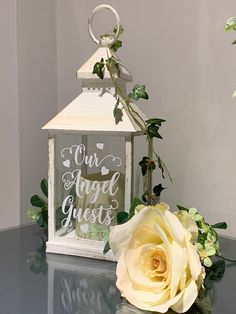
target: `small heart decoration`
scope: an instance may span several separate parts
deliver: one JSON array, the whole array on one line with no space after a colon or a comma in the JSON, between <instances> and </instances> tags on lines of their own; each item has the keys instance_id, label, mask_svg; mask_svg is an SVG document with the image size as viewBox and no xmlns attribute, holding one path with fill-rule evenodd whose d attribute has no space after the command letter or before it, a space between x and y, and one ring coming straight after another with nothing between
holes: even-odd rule
<instances>
[{"instance_id":1,"label":"small heart decoration","mask_svg":"<svg viewBox=\"0 0 236 314\"><path fill-rule=\"evenodd\" d=\"M68 159L64 161L63 164L65 167L69 168L70 166L70 160Z\"/></svg>"},{"instance_id":2,"label":"small heart decoration","mask_svg":"<svg viewBox=\"0 0 236 314\"><path fill-rule=\"evenodd\" d=\"M109 169L104 166L101 168L101 175L103 176L108 174L109 173Z\"/></svg>"},{"instance_id":3,"label":"small heart decoration","mask_svg":"<svg viewBox=\"0 0 236 314\"><path fill-rule=\"evenodd\" d=\"M85 233L87 234L89 229L89 225L87 223L85 224L80 225L80 230Z\"/></svg>"},{"instance_id":4,"label":"small heart decoration","mask_svg":"<svg viewBox=\"0 0 236 314\"><path fill-rule=\"evenodd\" d=\"M104 148L104 143L97 143L96 146L98 149L103 150Z\"/></svg>"}]
</instances>

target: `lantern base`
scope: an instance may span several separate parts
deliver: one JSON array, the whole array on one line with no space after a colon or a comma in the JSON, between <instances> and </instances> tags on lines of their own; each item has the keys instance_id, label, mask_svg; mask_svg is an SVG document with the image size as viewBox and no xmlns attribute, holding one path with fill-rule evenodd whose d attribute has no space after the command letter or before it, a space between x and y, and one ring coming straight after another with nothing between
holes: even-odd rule
<instances>
[{"instance_id":1,"label":"lantern base","mask_svg":"<svg viewBox=\"0 0 236 314\"><path fill-rule=\"evenodd\" d=\"M82 242L81 244L77 243L78 244L65 243L59 242L47 241L46 244L46 252L48 253L52 253L77 256L103 260L110 261L116 261L114 256L111 250L107 253L104 256L103 251L103 247L101 247L101 245L97 246L93 245L87 246Z\"/></svg>"}]
</instances>

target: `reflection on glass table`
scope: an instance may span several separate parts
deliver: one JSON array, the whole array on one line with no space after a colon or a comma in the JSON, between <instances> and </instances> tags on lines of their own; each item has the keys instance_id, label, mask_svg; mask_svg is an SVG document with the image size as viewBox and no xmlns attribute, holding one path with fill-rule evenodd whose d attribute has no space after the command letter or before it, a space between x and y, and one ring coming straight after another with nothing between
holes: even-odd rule
<instances>
[{"instance_id":1,"label":"reflection on glass table","mask_svg":"<svg viewBox=\"0 0 236 314\"><path fill-rule=\"evenodd\" d=\"M108 262L84 258L50 254L45 254L43 243L45 238L42 232L36 225L14 229L0 232L0 245L1 249L0 268L0 277L1 281L0 290L0 314L88 314L92 313L101 314L137 314L148 313L134 307L121 298L115 284L116 280L115 270L116 264L112 262ZM225 273L222 279L209 285L209 292L200 308L195 306L190 309L188 314L232 314L236 313L235 283L236 283L236 264L227 264ZM222 253L226 256L236 258L236 241L221 237ZM212 308L209 308L209 301L212 302ZM173 313L169 310L168 314Z\"/></svg>"},{"instance_id":2,"label":"reflection on glass table","mask_svg":"<svg viewBox=\"0 0 236 314\"><path fill-rule=\"evenodd\" d=\"M121 301L121 299L115 285L115 265L111 263L91 260L83 258L63 256L48 254L47 256L48 270L48 313L55 314L70 313L83 314L81 313L94 314L101 314L105 313L110 314L116 313L116 307Z\"/></svg>"}]
</instances>

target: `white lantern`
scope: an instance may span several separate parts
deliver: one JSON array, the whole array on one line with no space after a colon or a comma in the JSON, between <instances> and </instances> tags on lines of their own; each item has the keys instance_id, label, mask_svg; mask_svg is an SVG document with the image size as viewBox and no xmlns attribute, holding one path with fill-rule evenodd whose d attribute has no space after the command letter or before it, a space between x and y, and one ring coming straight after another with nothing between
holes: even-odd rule
<instances>
[{"instance_id":1,"label":"white lantern","mask_svg":"<svg viewBox=\"0 0 236 314\"><path fill-rule=\"evenodd\" d=\"M115 89L109 73L105 72L103 81L92 73L94 64L102 58L107 59L107 48L101 46L77 72L77 78L82 80L82 93L42 128L48 130L49 138L49 236L47 244L47 252L67 254L112 260L114 258L111 252L105 255L103 253L104 244L108 238L110 230L116 223L116 216L119 211L129 211L131 202L133 186L133 171L134 137L143 134L129 114L124 109L122 120L117 124L114 118L113 113L115 102ZM125 67L122 67L120 75L117 79L125 91L127 82L132 81L132 77ZM115 13L118 29L119 25L119 18L117 13L111 6L103 5L98 7L93 11L89 21L89 30L92 38L97 42L92 33L91 26L92 17L97 10L105 7ZM144 114L132 103L133 108L145 119Z\"/></svg>"}]
</instances>

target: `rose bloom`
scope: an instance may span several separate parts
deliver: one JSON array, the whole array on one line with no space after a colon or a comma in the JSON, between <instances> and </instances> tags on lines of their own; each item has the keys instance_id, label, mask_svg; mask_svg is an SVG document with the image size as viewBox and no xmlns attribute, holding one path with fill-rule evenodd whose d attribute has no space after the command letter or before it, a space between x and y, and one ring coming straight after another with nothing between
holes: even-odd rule
<instances>
[{"instance_id":1,"label":"rose bloom","mask_svg":"<svg viewBox=\"0 0 236 314\"><path fill-rule=\"evenodd\" d=\"M111 231L109 240L111 248L118 262L116 271L117 275L117 286L121 293L130 303L143 310L154 311L164 313L170 308L179 313L183 313L189 309L197 297L199 288L203 281L205 273L200 261L198 254L193 243L196 239L198 230L195 222L187 212L183 212L173 213L169 211L169 206L163 202L154 206L138 206L136 213L129 221L121 225L117 225Z\"/></svg>"}]
</instances>

